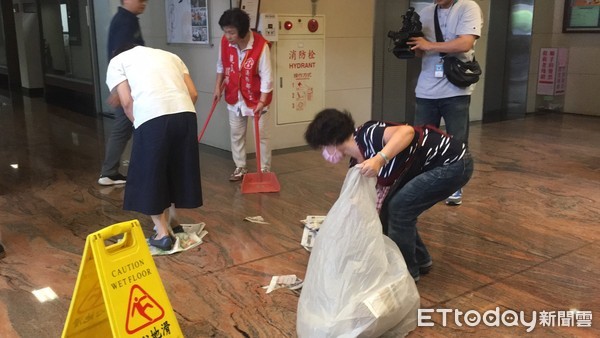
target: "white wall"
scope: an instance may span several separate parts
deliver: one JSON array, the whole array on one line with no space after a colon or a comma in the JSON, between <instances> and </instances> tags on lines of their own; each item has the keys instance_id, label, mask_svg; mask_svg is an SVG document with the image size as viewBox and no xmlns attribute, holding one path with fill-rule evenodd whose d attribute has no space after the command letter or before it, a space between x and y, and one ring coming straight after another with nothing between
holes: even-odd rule
<instances>
[{"instance_id":1,"label":"white wall","mask_svg":"<svg viewBox=\"0 0 600 338\"><path fill-rule=\"evenodd\" d=\"M370 119L371 115L373 47L373 34L374 0L321 0L317 2L316 13L325 16L325 108L331 107L350 111L358 124ZM307 123L300 123L291 125L279 126L274 126L272 139L276 149L301 145L305 144L303 136ZM312 14L311 1L290 1L262 0L261 5L261 11L282 14Z\"/></svg>"},{"instance_id":2,"label":"white wall","mask_svg":"<svg viewBox=\"0 0 600 338\"><path fill-rule=\"evenodd\" d=\"M371 117L373 54L374 0L317 0L316 13L325 16L326 24L325 50L326 54L325 106L350 110L358 123L367 120ZM600 34L561 34L563 0L538 0L535 7L528 102L528 111L535 111L537 67L539 47L570 47L569 71L565 111L597 115L600 97L595 92L596 85L600 80L600 67L589 67L591 60L599 60ZM229 7L229 1L209 1L209 22L212 45L166 44L166 18L164 1L149 1L146 12L139 17L147 46L165 49L178 54L185 62L200 93L197 107L199 128L205 122L210 107L215 78L215 67L219 43L222 33L218 23L219 16ZM101 80L104 95L108 94L104 82L106 63L105 57L106 37L110 20L119 4L119 0L94 0ZM230 150L229 129L225 104L221 102L217 108L202 142L222 149ZM312 13L311 0L297 1L261 0L261 11L283 15L306 15ZM274 150L304 144L302 134L306 125L278 126L274 124L272 137ZM485 70L489 8L489 0L474 0L481 6L484 16L484 29L476 47L477 57ZM471 103L471 120L482 120L484 79L477 84ZM248 141L249 151L253 151L252 128L249 128ZM274 104L269 114L278 114Z\"/></svg>"},{"instance_id":3,"label":"white wall","mask_svg":"<svg viewBox=\"0 0 600 338\"><path fill-rule=\"evenodd\" d=\"M565 104L564 111L570 113L574 113L600 116L600 95L598 95L598 85L600 82L600 69L597 65L598 60L600 60L600 34L596 33L576 33L566 34L562 33L563 4L566 2L558 0L554 0L554 18L552 47L565 47L569 48L569 58ZM538 0L536 4L542 1Z\"/></svg>"},{"instance_id":4,"label":"white wall","mask_svg":"<svg viewBox=\"0 0 600 338\"><path fill-rule=\"evenodd\" d=\"M373 16L374 0L318 0L317 5L317 14L326 16L326 34L325 47L326 61L325 106L351 110L357 122L369 120L371 113L372 66ZM229 8L229 1L209 1L209 22L212 46L184 44L166 44L165 1L149 1L145 13L139 16L143 35L147 46L168 50L180 56L188 67L199 92L197 107L199 128L204 124L210 109L216 74L217 47L222 35L218 20L223 12ZM106 36L110 20L119 5L119 0L94 0L96 27L98 36L99 66L104 98L108 93L104 84L106 65L104 57L106 46ZM230 150L229 131L226 106L222 101L217 107L202 142L226 150ZM303 133L307 123L282 126L277 126L273 117L272 142L274 149L304 145ZM311 0L297 1L262 0L260 6L260 12L282 14L312 14ZM254 151L252 130L250 126L248 136L248 151ZM270 114L277 114L276 107L272 105Z\"/></svg>"},{"instance_id":5,"label":"white wall","mask_svg":"<svg viewBox=\"0 0 600 338\"><path fill-rule=\"evenodd\" d=\"M540 104L542 98L536 95L540 48L549 47L569 48L569 56L566 93L564 97L556 98L560 103L564 103L563 112L572 113L600 116L600 95L598 95L598 83L600 83L600 67L597 66L597 62L600 58L600 33L562 33L563 14L565 1L561 0L550 1L546 0L537 0L535 4L531 59L530 77L528 101L528 111L535 111Z\"/></svg>"}]
</instances>

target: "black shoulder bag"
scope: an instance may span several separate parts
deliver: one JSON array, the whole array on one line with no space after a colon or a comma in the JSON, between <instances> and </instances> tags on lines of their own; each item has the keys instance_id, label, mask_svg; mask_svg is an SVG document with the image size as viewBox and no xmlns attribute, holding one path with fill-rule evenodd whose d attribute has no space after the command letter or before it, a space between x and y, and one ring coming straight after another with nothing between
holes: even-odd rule
<instances>
[{"instance_id":1,"label":"black shoulder bag","mask_svg":"<svg viewBox=\"0 0 600 338\"><path fill-rule=\"evenodd\" d=\"M459 87L467 87L479 81L480 76L482 72L479 64L474 57L472 61L464 62L453 56L449 56L445 53L440 53L440 55L443 59L443 63L444 73L449 82ZM434 18L436 39L437 42L444 42L443 36L440 27L438 17L438 6L436 5L434 14Z\"/></svg>"}]
</instances>

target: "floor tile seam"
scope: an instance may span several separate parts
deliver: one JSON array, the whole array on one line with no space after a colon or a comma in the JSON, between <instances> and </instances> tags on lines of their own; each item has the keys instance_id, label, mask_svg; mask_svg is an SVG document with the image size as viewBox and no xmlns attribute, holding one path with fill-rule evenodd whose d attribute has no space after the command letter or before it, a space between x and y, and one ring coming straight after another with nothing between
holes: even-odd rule
<instances>
[{"instance_id":1,"label":"floor tile seam","mask_svg":"<svg viewBox=\"0 0 600 338\"><path fill-rule=\"evenodd\" d=\"M478 292L483 289L489 286L500 283L524 272L530 270L548 262L558 259L576 251L595 244L600 241L595 241L597 242L587 243L584 245L566 252L554 257L542 261L524 269L519 270L504 277L499 278L474 288L455 296L438 302L431 302L436 306L455 300L459 298L467 295L470 293Z\"/></svg>"},{"instance_id":2,"label":"floor tile seam","mask_svg":"<svg viewBox=\"0 0 600 338\"><path fill-rule=\"evenodd\" d=\"M309 167L311 166L307 166L301 167L303 168L298 167L295 169L284 171L279 171L272 167L271 169L273 170L272 172L279 176L279 175L283 176L286 175L295 174L303 172L307 172L316 169L322 169L323 167L317 164L313 165L315 166Z\"/></svg>"},{"instance_id":3,"label":"floor tile seam","mask_svg":"<svg viewBox=\"0 0 600 338\"><path fill-rule=\"evenodd\" d=\"M276 166L272 166L271 168L271 172L275 174L275 175L279 177L283 176L287 176L291 174L296 174L304 172L308 172L315 169L321 169L322 167L318 165L316 165L312 167L305 167L296 169L288 170L277 170ZM209 179L209 177L202 177L202 179ZM248 171L251 173L254 171Z\"/></svg>"},{"instance_id":4,"label":"floor tile seam","mask_svg":"<svg viewBox=\"0 0 600 338\"><path fill-rule=\"evenodd\" d=\"M263 260L290 253L298 251L306 250L302 248L296 248L269 255L258 258L241 263L236 264L229 266L206 272L195 275L192 277L186 278L186 280L190 278L196 278L199 276L208 276L228 270L234 268L236 268Z\"/></svg>"},{"instance_id":5,"label":"floor tile seam","mask_svg":"<svg viewBox=\"0 0 600 338\"><path fill-rule=\"evenodd\" d=\"M487 242L495 244L518 251L522 251L526 253L531 254L546 260L556 258L562 255L567 254L571 252L579 249L590 244L600 243L600 239L596 240L593 240L589 242L583 242L587 244L586 245L578 247L566 252L562 253L557 256L552 257L531 251L527 251L521 250L512 246L508 244L493 240L493 239L481 236L459 229L455 227L448 227L451 229L455 230L458 234L475 237ZM541 220L534 225L543 225Z\"/></svg>"},{"instance_id":6,"label":"floor tile seam","mask_svg":"<svg viewBox=\"0 0 600 338\"><path fill-rule=\"evenodd\" d=\"M474 237L475 237L484 241L490 243L496 244L502 247L511 249L516 251L523 252L539 257L543 259L552 259L552 257L546 256L533 252L519 249L506 243L501 242L482 236L477 235L470 232L464 231L455 227L450 227L455 230L456 230L458 234L463 235Z\"/></svg>"}]
</instances>

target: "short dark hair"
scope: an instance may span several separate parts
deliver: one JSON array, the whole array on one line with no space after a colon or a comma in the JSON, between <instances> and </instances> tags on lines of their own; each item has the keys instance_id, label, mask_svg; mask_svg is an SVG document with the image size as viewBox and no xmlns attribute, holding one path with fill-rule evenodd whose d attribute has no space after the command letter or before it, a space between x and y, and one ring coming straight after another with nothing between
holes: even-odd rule
<instances>
[{"instance_id":1,"label":"short dark hair","mask_svg":"<svg viewBox=\"0 0 600 338\"><path fill-rule=\"evenodd\" d=\"M223 29L228 26L231 26L236 28L240 37L244 39L250 30L250 17L246 12L239 8L234 8L227 10L223 13L218 22L222 30Z\"/></svg>"},{"instance_id":2,"label":"short dark hair","mask_svg":"<svg viewBox=\"0 0 600 338\"><path fill-rule=\"evenodd\" d=\"M354 121L350 113L346 111L342 112L336 109L325 109L318 113L308 126L304 135L305 139L310 147L317 150L320 146L337 145L342 144L355 132Z\"/></svg>"}]
</instances>

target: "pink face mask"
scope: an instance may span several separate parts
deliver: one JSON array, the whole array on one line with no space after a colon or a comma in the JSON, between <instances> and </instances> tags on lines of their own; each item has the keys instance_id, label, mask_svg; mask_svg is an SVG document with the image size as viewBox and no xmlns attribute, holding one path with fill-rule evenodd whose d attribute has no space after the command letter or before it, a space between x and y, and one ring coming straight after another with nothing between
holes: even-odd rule
<instances>
[{"instance_id":1,"label":"pink face mask","mask_svg":"<svg viewBox=\"0 0 600 338\"><path fill-rule=\"evenodd\" d=\"M328 151L327 147L323 147L322 156L323 154L324 159L331 163L336 164L340 162L344 157L344 154L338 151L336 147L334 147L334 151L335 152L331 153Z\"/></svg>"}]
</instances>

